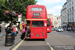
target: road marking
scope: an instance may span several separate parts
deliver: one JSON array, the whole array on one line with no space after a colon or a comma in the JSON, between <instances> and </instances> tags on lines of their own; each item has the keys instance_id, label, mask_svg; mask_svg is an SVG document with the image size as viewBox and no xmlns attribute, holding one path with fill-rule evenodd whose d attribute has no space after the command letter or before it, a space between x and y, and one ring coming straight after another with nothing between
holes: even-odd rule
<instances>
[{"instance_id":1,"label":"road marking","mask_svg":"<svg viewBox=\"0 0 75 50\"><path fill-rule=\"evenodd\" d=\"M25 39L25 37L20 43L15 46L12 50L15 50L22 44Z\"/></svg>"},{"instance_id":2,"label":"road marking","mask_svg":"<svg viewBox=\"0 0 75 50\"><path fill-rule=\"evenodd\" d=\"M49 45L48 41L47 44L50 48L51 50L55 50Z\"/></svg>"}]
</instances>

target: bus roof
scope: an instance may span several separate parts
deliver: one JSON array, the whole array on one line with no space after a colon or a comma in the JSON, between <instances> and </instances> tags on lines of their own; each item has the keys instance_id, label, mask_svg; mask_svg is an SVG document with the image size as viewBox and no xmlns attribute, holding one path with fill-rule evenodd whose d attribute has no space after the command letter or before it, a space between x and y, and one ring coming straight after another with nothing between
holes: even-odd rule
<instances>
[{"instance_id":1,"label":"bus roof","mask_svg":"<svg viewBox=\"0 0 75 50\"><path fill-rule=\"evenodd\" d=\"M30 5L26 8L31 7L37 7L35 6L40 7L46 7L43 5Z\"/></svg>"}]
</instances>

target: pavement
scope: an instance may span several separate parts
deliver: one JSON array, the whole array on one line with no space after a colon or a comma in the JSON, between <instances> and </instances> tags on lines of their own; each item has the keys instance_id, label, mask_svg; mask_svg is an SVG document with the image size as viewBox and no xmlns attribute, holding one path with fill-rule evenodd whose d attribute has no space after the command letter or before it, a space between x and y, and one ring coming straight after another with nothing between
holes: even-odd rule
<instances>
[{"instance_id":1,"label":"pavement","mask_svg":"<svg viewBox=\"0 0 75 50\"><path fill-rule=\"evenodd\" d=\"M0 42L0 50L9 50L15 46L15 45L21 41L20 37L21 33L20 31L15 38L14 45L10 46L5 46L5 37L4 33L2 38L0 38L1 39Z\"/></svg>"}]
</instances>

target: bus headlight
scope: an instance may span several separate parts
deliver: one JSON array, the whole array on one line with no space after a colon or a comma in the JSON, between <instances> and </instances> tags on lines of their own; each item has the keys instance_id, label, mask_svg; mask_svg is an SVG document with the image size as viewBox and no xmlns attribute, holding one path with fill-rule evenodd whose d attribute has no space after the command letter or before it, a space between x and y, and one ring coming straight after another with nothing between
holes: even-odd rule
<instances>
[{"instance_id":1,"label":"bus headlight","mask_svg":"<svg viewBox=\"0 0 75 50\"><path fill-rule=\"evenodd\" d=\"M50 30L48 27L47 30Z\"/></svg>"}]
</instances>

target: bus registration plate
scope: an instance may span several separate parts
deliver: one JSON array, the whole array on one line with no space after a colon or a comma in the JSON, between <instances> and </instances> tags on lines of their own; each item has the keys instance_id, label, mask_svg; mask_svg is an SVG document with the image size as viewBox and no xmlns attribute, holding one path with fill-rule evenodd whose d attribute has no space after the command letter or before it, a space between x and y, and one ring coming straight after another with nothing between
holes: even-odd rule
<instances>
[{"instance_id":1,"label":"bus registration plate","mask_svg":"<svg viewBox=\"0 0 75 50\"><path fill-rule=\"evenodd\" d=\"M35 35L38 37L39 37L39 34Z\"/></svg>"},{"instance_id":2,"label":"bus registration plate","mask_svg":"<svg viewBox=\"0 0 75 50\"><path fill-rule=\"evenodd\" d=\"M49 30L49 28L46 29Z\"/></svg>"}]
</instances>

